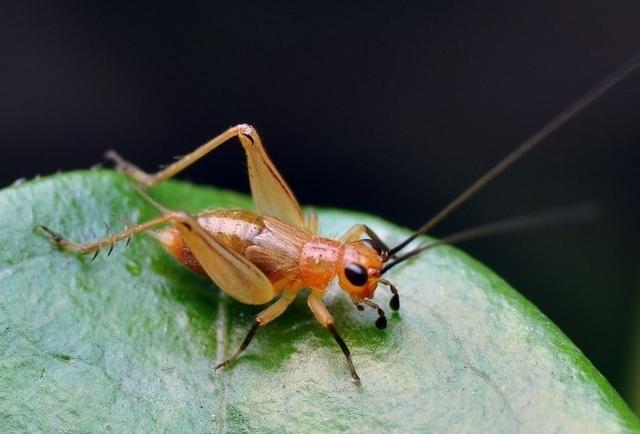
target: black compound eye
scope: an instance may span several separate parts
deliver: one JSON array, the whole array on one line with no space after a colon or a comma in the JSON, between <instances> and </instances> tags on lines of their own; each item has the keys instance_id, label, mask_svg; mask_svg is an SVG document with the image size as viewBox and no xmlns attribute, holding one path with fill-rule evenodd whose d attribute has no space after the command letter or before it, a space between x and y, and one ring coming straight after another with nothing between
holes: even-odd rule
<instances>
[{"instance_id":1,"label":"black compound eye","mask_svg":"<svg viewBox=\"0 0 640 434\"><path fill-rule=\"evenodd\" d=\"M360 241L367 245L374 250L380 255L382 255L383 251L383 250L379 243L371 239L364 239Z\"/></svg>"},{"instance_id":2,"label":"black compound eye","mask_svg":"<svg viewBox=\"0 0 640 434\"><path fill-rule=\"evenodd\" d=\"M349 263L345 268L345 275L351 284L355 286L362 286L367 283L368 279L368 274L365 268L359 264L353 263Z\"/></svg>"}]
</instances>

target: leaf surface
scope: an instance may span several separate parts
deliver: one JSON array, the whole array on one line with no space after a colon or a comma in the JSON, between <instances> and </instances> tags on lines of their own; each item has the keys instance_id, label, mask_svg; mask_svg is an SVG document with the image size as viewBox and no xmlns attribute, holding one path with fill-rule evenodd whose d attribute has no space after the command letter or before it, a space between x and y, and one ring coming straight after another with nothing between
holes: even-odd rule
<instances>
[{"instance_id":1,"label":"leaf surface","mask_svg":"<svg viewBox=\"0 0 640 434\"><path fill-rule=\"evenodd\" d=\"M328 333L316 323L301 296L283 316L258 333L248 350L233 366L215 373L211 367L239 346L259 307L243 305L222 294L209 282L176 263L151 237L137 236L128 248L118 244L108 259L105 252L95 260L55 249L35 226L45 224L74 240L91 241L106 234L105 221L114 231L121 228L118 215L137 223L156 215L122 176L109 171L85 171L57 175L2 190L0 199L0 431L137 432L384 432L640 432L640 420L577 348L542 313L486 267L455 248L443 246L423 254L388 273L401 293L401 311L391 315L385 332L374 328L375 312L357 312L341 291L331 291L325 298L349 347L363 382L359 387L351 381L343 355ZM247 196L178 182L168 182L150 193L167 207L195 212L206 208L251 207ZM409 232L376 218L344 211L326 210L319 213L323 233L336 236L358 221L368 223L392 244ZM376 294L381 305L387 305L390 296L382 286Z\"/></svg>"}]
</instances>

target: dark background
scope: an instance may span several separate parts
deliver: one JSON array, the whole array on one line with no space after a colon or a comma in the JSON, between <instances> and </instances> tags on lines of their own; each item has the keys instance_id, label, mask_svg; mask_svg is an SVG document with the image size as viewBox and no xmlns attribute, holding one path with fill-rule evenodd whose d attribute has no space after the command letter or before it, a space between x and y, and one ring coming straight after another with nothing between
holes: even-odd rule
<instances>
[{"instance_id":1,"label":"dark background","mask_svg":"<svg viewBox=\"0 0 640 434\"><path fill-rule=\"evenodd\" d=\"M251 122L259 129L272 157L303 203L363 210L413 228L419 226L493 164L640 48L640 1L539 1L523 2L438 1L421 4L327 6L266 3L261 5L197 4L182 7L97 5L72 7L38 2L2 3L0 14L0 136L1 156L0 185L8 185L18 178L92 166L111 147L150 170L184 153L237 122ZM640 303L639 249L640 75L638 71L535 150L437 228L436 235L507 216L592 200L601 203L605 216L597 223L536 230L469 243L464 248L503 276L561 327L624 396L640 408L633 378L640 375L633 357L638 339ZM248 190L240 147L229 146L184 175L192 180L240 190Z\"/></svg>"}]
</instances>

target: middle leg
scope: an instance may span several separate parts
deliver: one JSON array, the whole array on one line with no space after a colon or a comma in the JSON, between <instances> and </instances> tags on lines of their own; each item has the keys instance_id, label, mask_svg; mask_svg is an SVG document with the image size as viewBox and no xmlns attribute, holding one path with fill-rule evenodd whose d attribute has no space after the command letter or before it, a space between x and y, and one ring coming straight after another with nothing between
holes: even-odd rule
<instances>
[{"instance_id":1,"label":"middle leg","mask_svg":"<svg viewBox=\"0 0 640 434\"><path fill-rule=\"evenodd\" d=\"M308 298L308 304L314 315L321 325L328 329L334 339L340 347L346 358L351 372L352 378L358 383L360 383L360 379L353 364L350 351L345 342L338 332L334 324L333 318L322 301L323 293L322 291L313 291Z\"/></svg>"},{"instance_id":2,"label":"middle leg","mask_svg":"<svg viewBox=\"0 0 640 434\"><path fill-rule=\"evenodd\" d=\"M234 361L249 345L259 328L263 327L281 315L293 301L300 290L294 289L296 290L285 290L280 298L274 303L257 315L252 326L238 349L226 360L218 364L214 368L215 370L225 367Z\"/></svg>"}]
</instances>

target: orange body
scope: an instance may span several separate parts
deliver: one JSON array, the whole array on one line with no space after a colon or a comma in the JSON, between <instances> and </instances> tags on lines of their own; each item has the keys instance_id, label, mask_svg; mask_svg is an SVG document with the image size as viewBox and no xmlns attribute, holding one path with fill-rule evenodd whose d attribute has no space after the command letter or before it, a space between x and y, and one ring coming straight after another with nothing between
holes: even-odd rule
<instances>
[{"instance_id":1,"label":"orange body","mask_svg":"<svg viewBox=\"0 0 640 434\"><path fill-rule=\"evenodd\" d=\"M343 259L351 261L359 260L369 265L373 279L372 284L357 288L357 294L352 294L360 297L369 296L376 288L375 278L382 265L379 256L367 246L357 242L343 242L333 239L321 237L306 229L289 225L276 218L260 215L244 210L221 210L202 212L195 217L200 226L222 244L246 258L265 274L272 284L276 293L280 293L285 289L300 289L305 287L323 291L337 275L342 285L344 279L340 272ZM174 226L155 234L167 251L194 271L206 275L205 271L184 241L180 233Z\"/></svg>"},{"instance_id":2,"label":"orange body","mask_svg":"<svg viewBox=\"0 0 640 434\"><path fill-rule=\"evenodd\" d=\"M102 248L109 248L109 255L118 241L129 240L134 234L148 232L162 243L167 251L194 271L207 276L227 295L243 303L262 304L278 299L257 315L251 328L237 351L227 360L216 365L216 369L228 365L245 349L257 331L281 315L295 299L302 288L311 288L307 302L314 316L332 335L345 355L354 380L359 380L347 346L338 333L331 315L322 300L326 288L334 278L359 310L369 307L377 311L376 327L383 329L388 325L384 312L372 299L379 282L388 286L392 293L390 307L397 311L399 307L398 292L392 284L381 276L384 272L384 262L389 259L388 249L375 233L365 225L356 224L337 240L319 236L317 218L313 212L305 217L294 195L267 155L257 133L251 126L242 124L229 129L155 174L148 174L112 151L107 154L120 169L145 186L150 187L175 175L232 138L237 137L245 150L255 213L242 210L215 210L192 215L183 211L172 211L159 204L142 189L137 187L139 194L159 211L162 215L92 243L82 244L68 240L50 229L43 227L57 246L97 257ZM152 229L167 224L172 226L157 232ZM365 234L372 239L360 239Z\"/></svg>"}]
</instances>

